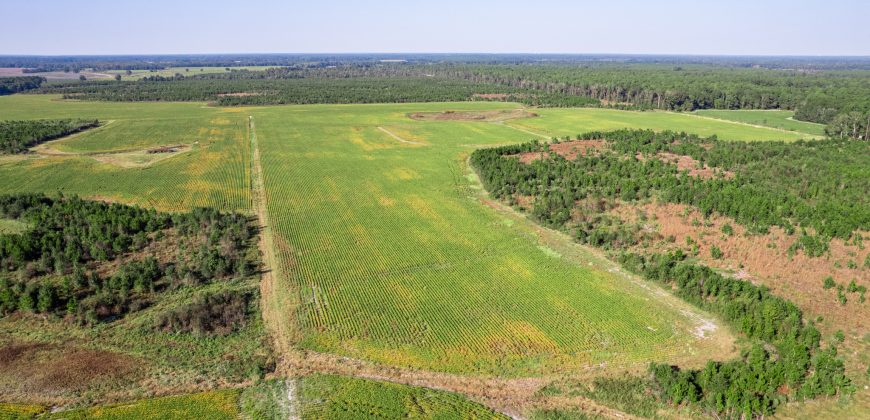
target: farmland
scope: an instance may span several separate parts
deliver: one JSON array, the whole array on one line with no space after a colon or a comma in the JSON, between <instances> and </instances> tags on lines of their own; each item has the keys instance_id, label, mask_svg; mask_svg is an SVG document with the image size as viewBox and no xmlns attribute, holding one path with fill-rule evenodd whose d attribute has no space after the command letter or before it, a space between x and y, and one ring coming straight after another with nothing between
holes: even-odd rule
<instances>
[{"instance_id":1,"label":"farmland","mask_svg":"<svg viewBox=\"0 0 870 420\"><path fill-rule=\"evenodd\" d=\"M794 112L785 110L699 110L694 113L700 116L739 122L754 125L766 126L815 136L825 136L824 125L820 124L796 120L794 118Z\"/></svg>"},{"instance_id":2,"label":"farmland","mask_svg":"<svg viewBox=\"0 0 870 420\"><path fill-rule=\"evenodd\" d=\"M533 114L512 111L522 106L512 103L433 103L212 108L200 103L110 103L65 101L46 95L0 97L0 110L6 119L93 118L107 123L93 130L48 143L25 157L0 162L0 192L60 192L180 212L199 205L254 214L252 191L252 136L256 136L275 260L272 269L277 279L262 304L280 308L277 326L267 324L268 329L285 332L279 339L294 349L339 355L390 367L464 375L475 378L550 378L582 372L641 372L651 360L698 367L708 359L727 360L736 354L735 335L723 322L630 273L558 231L549 230L490 198L466 163L470 153L479 148L599 130L632 127L684 131L738 141L773 140L794 141L807 135L667 112L633 112L599 109L535 109ZM118 328L92 333L63 331L62 325L50 325L37 333L27 320L7 320L3 325L16 339L43 340L62 338L82 343L99 335L114 351L132 345L137 356L157 361L153 373L180 360L188 377L175 382L163 370L161 386L189 386L188 378L203 380L204 387L215 387L222 365L196 376L194 367L227 351L249 352L260 343L263 325L256 323L243 333L209 345L199 341L156 337L147 345ZM316 375L301 379L302 411L315 418L337 416L345 410L405 412L408 401L430 399L433 391L390 384L375 386L360 379ZM117 156L167 145L186 145L190 149L143 166L120 165ZM437 404L423 409L486 416L492 413L453 394L438 394ZM440 115L453 110L463 118L422 120L408 117L418 113ZM139 408L134 404L105 410L111 418ZM232 290L249 290L254 280L247 278L229 286ZM166 307L188 298L181 291L162 304ZM160 399L154 407L168 407L182 400ZM483 111L512 118L474 118ZM360 406L360 399L382 401L378 407ZM146 315L129 323L141 326L152 320ZM172 346L178 349L164 354L158 349Z\"/></svg>"}]
</instances>

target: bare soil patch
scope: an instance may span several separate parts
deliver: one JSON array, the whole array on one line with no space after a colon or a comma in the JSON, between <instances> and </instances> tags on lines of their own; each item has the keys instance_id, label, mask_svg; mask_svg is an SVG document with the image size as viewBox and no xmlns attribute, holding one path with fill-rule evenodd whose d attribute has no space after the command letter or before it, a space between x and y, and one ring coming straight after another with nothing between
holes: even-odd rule
<instances>
[{"instance_id":1,"label":"bare soil patch","mask_svg":"<svg viewBox=\"0 0 870 420\"><path fill-rule=\"evenodd\" d=\"M0 348L0 394L33 393L48 395L80 390L96 385L128 378L138 370L139 361L131 357L118 353L108 351L87 349L75 346L40 343L17 343L13 342Z\"/></svg>"},{"instance_id":2,"label":"bare soil patch","mask_svg":"<svg viewBox=\"0 0 870 420\"><path fill-rule=\"evenodd\" d=\"M596 153L605 147L606 143L602 140L576 140L578 141L563 142L549 145L548 152L528 152L517 155L522 163L529 163L544 157L549 157L551 152L563 157L568 160L573 160L579 155L584 156Z\"/></svg>"},{"instance_id":3,"label":"bare soil patch","mask_svg":"<svg viewBox=\"0 0 870 420\"><path fill-rule=\"evenodd\" d=\"M222 97L241 97L260 96L264 93L260 92L236 92L234 93L226 93L218 94L215 96Z\"/></svg>"},{"instance_id":4,"label":"bare soil patch","mask_svg":"<svg viewBox=\"0 0 870 420\"><path fill-rule=\"evenodd\" d=\"M658 152L655 157L663 162L676 165L679 170L683 171L687 171L689 176L698 178L707 179L715 178L720 175L727 179L734 178L734 172L712 167L702 164L698 161L690 156L674 154L667 152ZM647 159L645 155L638 153L635 157L639 160L643 161Z\"/></svg>"},{"instance_id":5,"label":"bare soil patch","mask_svg":"<svg viewBox=\"0 0 870 420\"><path fill-rule=\"evenodd\" d=\"M428 121L470 121L493 122L499 122L513 119L538 117L536 113L531 112L521 109L514 110L473 111L455 111L433 112L420 112L408 114L408 117L415 120Z\"/></svg>"},{"instance_id":6,"label":"bare soil patch","mask_svg":"<svg viewBox=\"0 0 870 420\"><path fill-rule=\"evenodd\" d=\"M664 239L653 247L661 250L679 248L690 254L692 250L686 238L697 244L698 250L697 258L707 265L733 273L734 277L765 285L776 294L792 301L805 311L808 319L822 316L833 330L840 329L862 336L867 333L870 322L870 302L860 303L858 293L847 294L847 304L838 302L836 289L824 290L823 279L831 275L840 284L846 285L853 280L858 284L870 288L870 269L862 268L863 261L870 252L870 248L847 244L838 238L830 241L828 254L818 257L810 257L799 251L789 258L788 249L797 239L797 235L790 235L775 226L765 235L752 234L728 217L713 216L706 219L697 211L684 205L655 203L643 205L621 204L611 212L627 222L637 222L639 215L645 215L647 225ZM725 255L720 259L712 258L711 253L712 246L718 247ZM721 227L729 223L735 231L733 235L724 234Z\"/></svg>"},{"instance_id":7,"label":"bare soil patch","mask_svg":"<svg viewBox=\"0 0 870 420\"><path fill-rule=\"evenodd\" d=\"M476 93L471 96L474 98L493 100L504 100L511 96L510 94L500 93Z\"/></svg>"}]
</instances>

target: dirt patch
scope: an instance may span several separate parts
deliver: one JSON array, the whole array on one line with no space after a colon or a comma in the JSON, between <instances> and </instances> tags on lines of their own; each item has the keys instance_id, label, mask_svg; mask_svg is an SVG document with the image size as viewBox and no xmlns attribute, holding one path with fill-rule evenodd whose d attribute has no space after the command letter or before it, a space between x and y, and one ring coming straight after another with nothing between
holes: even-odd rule
<instances>
[{"instance_id":1,"label":"dirt patch","mask_svg":"<svg viewBox=\"0 0 870 420\"><path fill-rule=\"evenodd\" d=\"M573 160L579 155L584 156L593 154L605 147L606 142L602 140L579 140L575 141L563 142L549 145L548 152L529 152L516 155L522 163L528 163L545 157L549 157L551 152L563 157L568 160Z\"/></svg>"},{"instance_id":2,"label":"dirt patch","mask_svg":"<svg viewBox=\"0 0 870 420\"><path fill-rule=\"evenodd\" d=\"M660 152L655 156L664 163L675 164L680 171L687 171L689 176L704 179L713 179L720 175L729 180L735 176L733 172L712 167L702 164L698 161L690 156L673 154L668 152ZM643 161L648 157L637 153L636 158Z\"/></svg>"},{"instance_id":3,"label":"dirt patch","mask_svg":"<svg viewBox=\"0 0 870 420\"><path fill-rule=\"evenodd\" d=\"M502 93L476 93L472 95L472 98L475 98L491 100L504 100L510 97L510 94Z\"/></svg>"},{"instance_id":4,"label":"dirt patch","mask_svg":"<svg viewBox=\"0 0 870 420\"><path fill-rule=\"evenodd\" d=\"M688 243L686 237L697 246L697 257L706 265L732 273L733 277L747 280L770 287L776 294L792 301L805 311L808 320L822 315L832 330L841 329L863 335L870 324L870 303L860 303L858 293L847 294L847 304L838 302L836 289L823 290L823 279L831 275L837 283L846 285L853 280L858 284L870 288L870 269L860 267L870 252L870 248L847 244L838 238L830 241L828 254L818 257L810 257L799 251L789 258L788 249L798 237L786 234L781 228L773 227L766 235L750 234L730 218L715 215L706 219L697 211L684 205L651 203L644 205L622 204L610 212L627 222L635 223L642 214L646 219L645 223L661 235L663 242L653 245L654 249L660 250L680 248L691 254L693 246ZM711 256L714 245L722 251L724 257L717 259ZM729 235L722 232L722 227L727 224L731 226L734 233Z\"/></svg>"},{"instance_id":5,"label":"dirt patch","mask_svg":"<svg viewBox=\"0 0 870 420\"><path fill-rule=\"evenodd\" d=\"M260 96L264 93L260 92L237 92L235 93L226 93L218 94L215 96L222 97L241 97Z\"/></svg>"},{"instance_id":6,"label":"dirt patch","mask_svg":"<svg viewBox=\"0 0 870 420\"><path fill-rule=\"evenodd\" d=\"M428 121L469 121L492 122L499 122L513 119L538 117L536 113L531 112L521 109L514 110L473 111L455 111L433 112L420 112L408 114L408 117L415 120Z\"/></svg>"},{"instance_id":7,"label":"dirt patch","mask_svg":"<svg viewBox=\"0 0 870 420\"><path fill-rule=\"evenodd\" d=\"M140 362L134 358L118 353L108 351L87 349L73 346L42 343L11 343L0 348L0 394L25 393L55 394L80 390L96 385L128 378L136 372Z\"/></svg>"}]
</instances>

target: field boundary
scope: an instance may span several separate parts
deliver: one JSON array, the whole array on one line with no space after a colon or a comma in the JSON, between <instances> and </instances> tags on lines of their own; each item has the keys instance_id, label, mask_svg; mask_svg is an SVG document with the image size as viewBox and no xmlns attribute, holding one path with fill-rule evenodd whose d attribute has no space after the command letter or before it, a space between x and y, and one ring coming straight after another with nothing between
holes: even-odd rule
<instances>
[{"instance_id":1,"label":"field boundary","mask_svg":"<svg viewBox=\"0 0 870 420\"><path fill-rule=\"evenodd\" d=\"M766 126L719 118L705 116L694 113L683 113L668 111L664 111L664 112L677 115L682 115L691 116L697 118L717 121L752 127L755 128L772 130L785 133L806 135L811 139L818 139L825 137L809 133L803 131L789 130L776 127ZM798 119L793 121L799 121Z\"/></svg>"},{"instance_id":2,"label":"field boundary","mask_svg":"<svg viewBox=\"0 0 870 420\"><path fill-rule=\"evenodd\" d=\"M281 296L291 296L279 292L279 286L289 286L282 283L275 265L277 260L274 254L274 242L272 228L268 215L264 177L260 157L260 151L253 116L249 116L249 133L251 145L251 192L252 206L260 228L259 246L262 257L261 283L260 287L261 297L261 311L264 324L271 338L273 350L277 359L276 364L276 375L285 376L291 373L281 370L288 365L284 362L292 351L291 344L294 336L293 331L292 320L287 317L294 312L292 308L296 306Z\"/></svg>"},{"instance_id":3,"label":"field boundary","mask_svg":"<svg viewBox=\"0 0 870 420\"><path fill-rule=\"evenodd\" d=\"M393 133L385 128L381 126L376 127L381 131L385 133L394 139L402 143L418 145L424 145L426 144L418 142L407 140L406 140Z\"/></svg>"}]
</instances>

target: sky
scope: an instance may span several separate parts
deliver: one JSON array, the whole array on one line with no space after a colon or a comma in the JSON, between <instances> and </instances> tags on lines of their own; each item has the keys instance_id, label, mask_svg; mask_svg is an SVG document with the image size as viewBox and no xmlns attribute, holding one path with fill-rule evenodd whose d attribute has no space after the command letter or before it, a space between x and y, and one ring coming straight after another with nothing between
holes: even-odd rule
<instances>
[{"instance_id":1,"label":"sky","mask_svg":"<svg viewBox=\"0 0 870 420\"><path fill-rule=\"evenodd\" d=\"M870 55L870 31L867 20L870 15L870 1L864 0L657 0L499 0L424 0L336 0L279 1L275 0L89 0L81 3L67 0L1 0L0 9L0 54L27 55L123 54L383 52L584 53L736 55Z\"/></svg>"}]
</instances>

